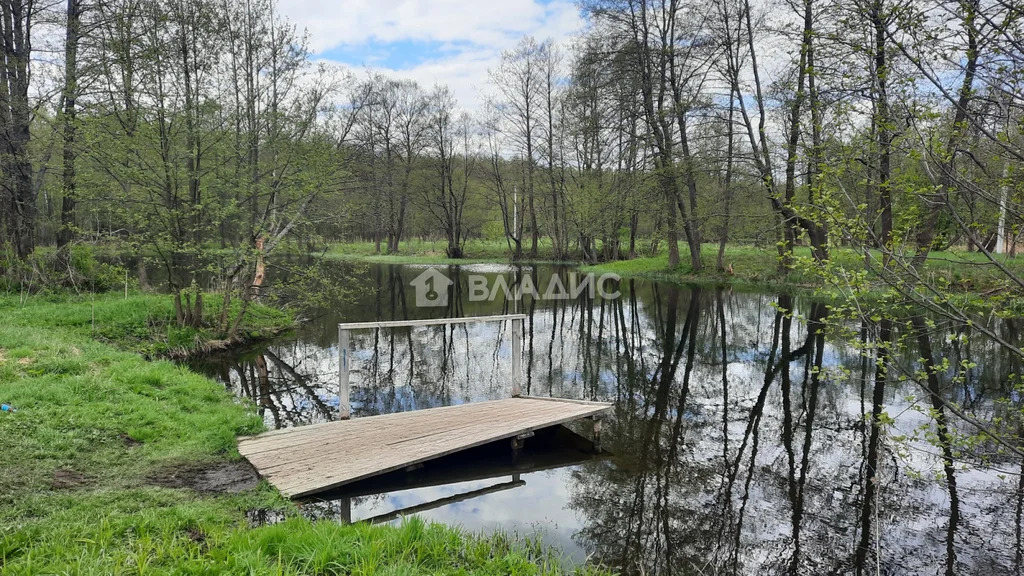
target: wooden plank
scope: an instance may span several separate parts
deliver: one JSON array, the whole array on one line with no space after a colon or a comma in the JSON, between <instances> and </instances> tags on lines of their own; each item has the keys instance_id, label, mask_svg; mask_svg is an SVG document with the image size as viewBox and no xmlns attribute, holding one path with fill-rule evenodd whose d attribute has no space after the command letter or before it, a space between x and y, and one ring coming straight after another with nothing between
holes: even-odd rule
<instances>
[{"instance_id":1,"label":"wooden plank","mask_svg":"<svg viewBox=\"0 0 1024 576\"><path fill-rule=\"evenodd\" d=\"M553 402L564 402L584 405L603 406L609 406L609 404L605 402L596 401L578 400L561 398L530 395L524 395L520 398Z\"/></svg>"},{"instance_id":2,"label":"wooden plank","mask_svg":"<svg viewBox=\"0 0 1024 576\"><path fill-rule=\"evenodd\" d=\"M529 413L513 413L503 409L507 404L489 406L465 405L456 417L445 409L436 409L369 418L358 419L359 426L351 425L346 427L344 437L340 437L332 430L338 426L311 429L307 434L285 438L269 438L267 443L247 441L240 444L247 454L257 455L263 452L271 452L284 448L295 449L311 444L322 444L326 442L346 442L360 436L376 436L384 445L392 445L417 437L422 437L424 431L457 434L461 429L479 422L491 423L499 419L531 417L543 417L547 422L547 415L561 415L565 410L539 409ZM446 426L438 426L438 417L443 417Z\"/></svg>"},{"instance_id":3,"label":"wooden plank","mask_svg":"<svg viewBox=\"0 0 1024 576\"><path fill-rule=\"evenodd\" d=\"M339 419L346 420L351 417L350 394L350 373L349 358L350 336L350 331L339 326L338 346L339 364Z\"/></svg>"},{"instance_id":4,"label":"wooden plank","mask_svg":"<svg viewBox=\"0 0 1024 576\"><path fill-rule=\"evenodd\" d=\"M502 405L503 399L466 405L460 405L389 414L353 420L347 429L352 434L379 428L388 431L392 438L398 438L404 433L412 433L426 425L426 429L433 430L438 429L436 421L437 417L448 416L442 412L461 411L460 421L466 421L473 417L474 413L465 413L467 407L472 406L473 410L482 413L475 416L487 417L508 410L507 405ZM283 446L297 447L304 443L322 442L335 436L334 429L339 425L336 421L316 424L268 432L255 437L240 438L239 446L253 446L248 450L253 453L276 450ZM257 445L252 445L252 440L258 440Z\"/></svg>"},{"instance_id":5,"label":"wooden plank","mask_svg":"<svg viewBox=\"0 0 1024 576\"><path fill-rule=\"evenodd\" d=\"M239 444L259 439L262 444L264 440L274 437L281 437L283 442L289 442L282 438L288 436L304 436L324 428L334 428L339 422L326 422L265 432L257 436L239 437ZM453 405L451 406L441 407L373 416L378 423L385 424L388 420L399 421L405 424L412 420L414 416L423 414L431 411L454 410L462 408L467 405ZM501 400L473 403L472 405L480 408L503 401ZM353 425L357 422L365 422L370 417L364 417L352 421Z\"/></svg>"},{"instance_id":6,"label":"wooden plank","mask_svg":"<svg viewBox=\"0 0 1024 576\"><path fill-rule=\"evenodd\" d=\"M478 420L520 414L511 410L520 407L515 405L510 406L507 400L494 401L390 414L353 420L346 428L349 434L372 432L378 429L387 431L391 440L414 436L422 431L431 431L446 430L437 426L438 418L447 418L453 428L461 424L468 424ZM289 434L281 434L280 431L266 433L257 437L241 439L239 445L250 446L249 451L255 453L274 450L284 446L296 447L304 443L318 442L334 437L338 422L331 422L297 428L288 429ZM527 406L532 413L562 413L560 409L546 409L542 406Z\"/></svg>"},{"instance_id":7,"label":"wooden plank","mask_svg":"<svg viewBox=\"0 0 1024 576\"><path fill-rule=\"evenodd\" d=\"M543 437L543 444L524 448L524 452L516 459L490 454L479 460L461 461L454 465L451 460L456 455L432 461L431 464L445 462L439 467L424 467L407 474L395 473L375 476L360 482L351 483L332 491L311 497L308 501L327 502L336 501L342 498L350 498L475 481L492 480L509 476L518 476L561 468L602 458L590 449L590 440L563 426L548 428L552 432Z\"/></svg>"},{"instance_id":8,"label":"wooden plank","mask_svg":"<svg viewBox=\"0 0 1024 576\"><path fill-rule=\"evenodd\" d=\"M512 398L499 400L354 419L292 429L286 432L273 432L240 440L239 450L259 472L287 496L294 497L306 496L488 443L521 435L536 430L606 413L612 408L610 404L574 402L553 402L548 399Z\"/></svg>"},{"instance_id":9,"label":"wooden plank","mask_svg":"<svg viewBox=\"0 0 1024 576\"><path fill-rule=\"evenodd\" d=\"M449 436L427 442L403 444L394 448L388 446L377 436L368 437L364 435L351 442L332 447L325 453L318 449L319 458L308 459L299 465L268 471L268 477L286 494L292 496L307 495L421 462L520 434L528 430L550 426L585 417L604 410L587 407L585 411L568 412L557 416L536 415L531 419L521 418L514 422L515 427L509 427L495 432L496 421L477 422L454 431ZM356 459L352 454L360 454ZM275 482L275 476L281 479Z\"/></svg>"},{"instance_id":10,"label":"wooden plank","mask_svg":"<svg viewBox=\"0 0 1024 576\"><path fill-rule=\"evenodd\" d=\"M405 413L406 418L383 417L365 418L357 421L363 426L346 426L341 434L324 434L322 429L299 443L294 438L288 443L276 442L271 454L266 451L255 453L252 446L241 448L253 461L269 459L264 471L271 473L283 468L313 466L329 464L336 458L347 458L347 448L362 446L374 446L392 449L407 441L419 438L422 444L427 444L427 438L421 431L438 431L438 419L428 419L433 415L446 416L442 410L428 411ZM444 423L454 422L440 429L442 433L447 430L450 437L455 438L467 427L479 422L480 418L457 420L445 417ZM493 409L483 412L484 421L489 423L501 415ZM323 455L329 449L333 454ZM482 412L478 408L474 412Z\"/></svg>"}]
</instances>

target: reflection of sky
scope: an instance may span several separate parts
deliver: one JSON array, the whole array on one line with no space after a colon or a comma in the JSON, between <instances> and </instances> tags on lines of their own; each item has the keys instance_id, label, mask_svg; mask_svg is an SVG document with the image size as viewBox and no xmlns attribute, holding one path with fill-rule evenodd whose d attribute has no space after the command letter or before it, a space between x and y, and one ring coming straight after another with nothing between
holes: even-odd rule
<instances>
[{"instance_id":1,"label":"reflection of sky","mask_svg":"<svg viewBox=\"0 0 1024 576\"><path fill-rule=\"evenodd\" d=\"M623 437L637 437L655 408L644 401L666 348L658 314L664 315L666 303L645 292L621 310L594 305L592 312L571 302L561 308L539 307L527 323L526 370L530 393L572 398L618 401L615 417L604 430L608 444L614 444L618 417L630 422ZM361 331L352 333L352 396L354 413L359 416L506 397L510 394L510 330L498 324L471 324L454 329L422 328L389 334ZM744 438L750 412L764 383L766 363L772 349L776 296L763 294L723 293L729 403L725 406L717 317L712 293L704 293L680 455L683 466L705 469L721 465L723 443L734 453ZM870 406L871 384L858 380L861 358L857 352L829 339L824 348L824 366L850 370L848 379L829 372L822 378L809 473L806 534L849 530L862 472L862 440L857 430ZM569 506L578 489L570 474L594 474L589 467L577 467L523 476L525 486L446 506L420 515L473 530L501 529L542 535L578 560L593 551L574 536L593 521ZM941 553L939 529L947 518L949 494L934 478L942 469L936 449L923 440L911 440L906 454L886 454L881 496L887 507L903 506L909 513L883 518L888 541L921 546L920 561L925 564ZM321 345L301 332L296 340L277 344L270 349L304 378L303 386L270 360L271 392L260 404L269 427L299 425L333 419L337 411L337 346ZM743 542L753 566L764 560L768 548L784 549L788 539L786 478L788 458L784 445L779 379L769 389L759 429L759 444L747 512L754 518L744 526ZM1012 493L1014 478L1002 480L994 473L967 466L959 472L964 523L982 533L1013 528L1012 508L998 503ZM354 518L373 516L510 480L510 478L412 490L358 500ZM886 411L897 420L889 435L912 437L932 422L907 396L921 397L921 389L911 383L891 384L886 389ZM796 455L802 453L805 356L790 363L796 426ZM713 498L710 493L678 487L674 497L700 509ZM686 359L684 354L670 394L667 419L676 413ZM794 319L790 335L792 349L804 345L807 335L806 324ZM985 342L973 340L978 376L996 370L984 362ZM690 291L679 297L675 338L682 335ZM350 320L372 319L373 310L349 310ZM231 387L241 391L241 377L237 370L228 372ZM627 366L635 370L643 382L627 383ZM941 353L952 356L957 350L943 341ZM966 393L977 397L976 381L971 380ZM472 315L501 313L501 309L481 309ZM798 299L795 308L806 314L807 303ZM617 337L617 322L624 322L625 332ZM965 394L963 385L953 395Z\"/></svg>"},{"instance_id":2,"label":"reflection of sky","mask_svg":"<svg viewBox=\"0 0 1024 576\"><path fill-rule=\"evenodd\" d=\"M534 536L557 547L574 562L582 562L587 556L586 551L573 542L572 536L580 529L580 523L573 511L566 508L568 500L567 487L571 481L571 472L575 466L560 469L520 475L526 485L476 497L466 501L449 504L433 510L419 513L419 517L461 527L472 532L501 530L505 533ZM512 476L395 492L379 497L353 499L352 508L353 521L389 513L398 510L512 481Z\"/></svg>"}]
</instances>

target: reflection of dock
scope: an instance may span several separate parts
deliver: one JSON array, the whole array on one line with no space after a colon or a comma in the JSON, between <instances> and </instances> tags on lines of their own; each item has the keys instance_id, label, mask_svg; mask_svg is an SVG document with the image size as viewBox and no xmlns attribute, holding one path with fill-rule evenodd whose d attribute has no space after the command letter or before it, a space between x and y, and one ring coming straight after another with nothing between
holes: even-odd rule
<instances>
[{"instance_id":1,"label":"reflection of dock","mask_svg":"<svg viewBox=\"0 0 1024 576\"><path fill-rule=\"evenodd\" d=\"M535 431L586 418L597 419L611 410L611 404L531 397L515 397L507 399L346 420L270 432L253 437L240 439L239 450L265 478L287 496L295 498L319 493L493 442L510 439L518 445Z\"/></svg>"},{"instance_id":2,"label":"reflection of dock","mask_svg":"<svg viewBox=\"0 0 1024 576\"><path fill-rule=\"evenodd\" d=\"M364 496L429 489L483 481L505 479L500 482L478 488L437 497L439 493L429 491L424 495L432 495L433 499L360 519L364 522L379 523L522 487L527 484L526 477L531 474L568 467L607 457L594 452L594 443L562 425L537 431L536 436L519 451L510 451L509 446L500 441L434 460L421 467L410 470L401 470L359 481L311 498L302 505L329 515L316 515L317 518L329 518L346 523L352 523L354 499ZM403 497L395 502L404 502Z\"/></svg>"},{"instance_id":3,"label":"reflection of dock","mask_svg":"<svg viewBox=\"0 0 1024 576\"><path fill-rule=\"evenodd\" d=\"M510 481L471 491L462 493L394 511L361 520L370 524L390 522L399 518L433 510L445 506L462 502L476 498L525 486L526 482L515 477Z\"/></svg>"}]
</instances>

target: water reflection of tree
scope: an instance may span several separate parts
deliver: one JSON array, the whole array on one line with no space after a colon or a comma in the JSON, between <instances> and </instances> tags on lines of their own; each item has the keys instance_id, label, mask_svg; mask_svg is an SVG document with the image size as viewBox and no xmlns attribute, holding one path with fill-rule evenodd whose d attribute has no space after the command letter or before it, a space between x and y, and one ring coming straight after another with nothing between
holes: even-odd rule
<instances>
[{"instance_id":1,"label":"water reflection of tree","mask_svg":"<svg viewBox=\"0 0 1024 576\"><path fill-rule=\"evenodd\" d=\"M923 343L915 332L911 349L896 346L887 367L884 344L911 327L865 323L857 340L873 344L865 351L847 346L823 329L826 308L799 298L685 289L638 281L622 281L620 300L581 297L557 303L526 300L527 376L530 393L615 401L615 410L605 429L605 443L617 455L614 463L592 462L574 472L570 503L584 523L576 539L597 558L635 573L755 574L884 573L1020 573L1024 483L1019 475L1000 482L983 465L1022 472L1021 459L997 452L998 446L988 441L963 449L963 422L949 417L945 402L951 402L972 418L1019 428L1020 399L1004 375L1021 372L1019 357L972 335L970 326L930 325ZM458 328L361 335L360 349L374 351L379 384L368 389L367 406L379 411L403 410L408 399L392 389L411 386L415 407L507 396L507 326L473 333ZM336 386L331 349L297 344L269 350L295 374L269 356L239 362L227 379L247 392L275 424L331 417L330 391ZM383 320L417 313L406 308L404 283L384 273L373 313ZM949 357L951 369L933 370L935 381L905 382L895 369L912 374L927 364L930 349L933 367ZM506 299L489 308L474 304L473 314L512 312L516 307ZM536 268L513 272L516 283L529 275L536 286L546 281ZM917 427L926 431L931 442L896 441ZM1003 339L1016 339L1017 325L1008 321L1000 326ZM915 412L904 396L917 395L924 410ZM295 386L304 376L309 388Z\"/></svg>"},{"instance_id":2,"label":"water reflection of tree","mask_svg":"<svg viewBox=\"0 0 1024 576\"><path fill-rule=\"evenodd\" d=\"M656 314L653 347L659 354L651 376L642 352L629 337L624 339L620 358L633 366L625 372L635 377L619 379L620 395L631 400L626 409L617 411L614 426L612 451L623 456L614 468L600 463L574 475L579 484L572 497L574 507L596 515L578 537L603 561L626 568L656 566L670 570L674 566L686 566L685 557L699 557L691 550L693 540L685 538L675 528L682 518L672 504L677 503L673 491L685 471L679 465L678 455L683 446L684 421L687 416L687 400L696 349L696 334L701 311L699 290L691 292L681 330L678 325L680 291L674 288L659 289L654 296L656 301L664 300L664 314ZM620 329L626 324L620 307L616 329ZM630 307L636 309L636 291L631 291ZM685 353L685 361L681 376L679 368Z\"/></svg>"},{"instance_id":3,"label":"water reflection of tree","mask_svg":"<svg viewBox=\"0 0 1024 576\"><path fill-rule=\"evenodd\" d=\"M569 505L586 521L575 539L598 559L632 573L741 574L886 574L1006 572L1020 565L1020 523L1024 508L1017 478L1006 488L1011 500L1002 505L1000 492L975 475L973 497L971 522L965 523L958 444L946 410L951 398L963 397L963 384L939 369L937 358L956 338L937 340L924 330L913 332L915 350L892 359L889 345L896 337L892 321L864 327L861 340L875 342L869 351L856 354L830 346L824 305L777 297L763 340L759 334L761 304L720 291L673 293L663 288L612 303L610 330L619 344L609 359L618 374L617 406L606 442L618 456L615 465L591 464L575 472ZM906 431L888 422L906 418L910 405L895 407L914 387L895 375L895 365L921 361L930 377L923 382L928 409L908 426L929 425L944 501L930 495L934 476L908 477L907 442L889 437ZM978 416L993 420L992 402L975 404ZM980 358L984 343L963 352L965 358ZM908 445L913 452L924 449L919 442ZM993 391L974 390L975 398Z\"/></svg>"},{"instance_id":4,"label":"water reflection of tree","mask_svg":"<svg viewBox=\"0 0 1024 576\"><path fill-rule=\"evenodd\" d=\"M278 428L319 422L335 419L337 408L331 406L328 400L329 393L322 384L302 373L304 370L283 359L279 354L304 360L311 364L322 364L323 358L314 360L299 354L298 345L268 347L241 359L220 364L221 380L227 382L237 396L252 399L259 412L272 428ZM313 351L312 356L324 356Z\"/></svg>"},{"instance_id":5,"label":"water reflection of tree","mask_svg":"<svg viewBox=\"0 0 1024 576\"><path fill-rule=\"evenodd\" d=\"M701 290L692 290L684 313L679 305L680 291L654 289L653 300L655 366L649 376L648 356L628 337L623 337L618 361L626 364L619 372L627 407L616 412L612 451L622 455L615 467L595 464L579 471L571 505L590 519L576 538L602 560L630 572L687 573L740 573L750 568L745 539L745 522L783 521L781 517L766 519L760 511L752 518L748 507L754 492L773 489L764 482L764 459L759 457L766 405L773 389L780 396L784 475L778 482L789 505L789 542L770 549L760 561L760 568L770 573L804 573L822 568L820 553L805 555L804 536L806 491L813 453L813 434L823 374L825 338L821 328L826 308L812 304L803 343L793 346L793 299L780 296L763 365L763 380L748 411L730 396L730 356L725 294L714 293L714 314L702 313L710 306ZM701 358L717 358L721 406L688 405L693 375L699 368L697 348L712 342ZM616 329L628 326L622 308L638 309L635 291L631 299L620 304ZM717 442L719 458L710 458L700 450ZM730 450L731 429L743 425L736 447ZM801 365L798 396L794 382L793 364ZM829 537L814 533L816 553ZM703 412L716 409L722 414L717 424Z\"/></svg>"}]
</instances>

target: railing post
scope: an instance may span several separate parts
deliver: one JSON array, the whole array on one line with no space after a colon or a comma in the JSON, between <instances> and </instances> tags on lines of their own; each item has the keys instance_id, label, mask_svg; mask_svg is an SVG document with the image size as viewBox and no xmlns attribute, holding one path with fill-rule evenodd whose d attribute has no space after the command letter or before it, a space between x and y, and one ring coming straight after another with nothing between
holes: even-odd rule
<instances>
[{"instance_id":1,"label":"railing post","mask_svg":"<svg viewBox=\"0 0 1024 576\"><path fill-rule=\"evenodd\" d=\"M350 334L349 330L339 327L338 341L339 343L339 420L346 420L350 418L350 391L349 368L349 346Z\"/></svg>"},{"instance_id":2,"label":"railing post","mask_svg":"<svg viewBox=\"0 0 1024 576\"><path fill-rule=\"evenodd\" d=\"M338 328L339 364L339 419L344 420L351 418L349 371L350 331L388 328L464 324L479 322L501 322L512 321L512 397L522 396L522 377L524 328L525 316L520 314L507 314L503 315L457 318L444 318L398 321L361 322L357 323L339 323Z\"/></svg>"},{"instance_id":3,"label":"railing post","mask_svg":"<svg viewBox=\"0 0 1024 576\"><path fill-rule=\"evenodd\" d=\"M518 397L522 395L521 385L522 359L523 319L512 319L512 397Z\"/></svg>"}]
</instances>

